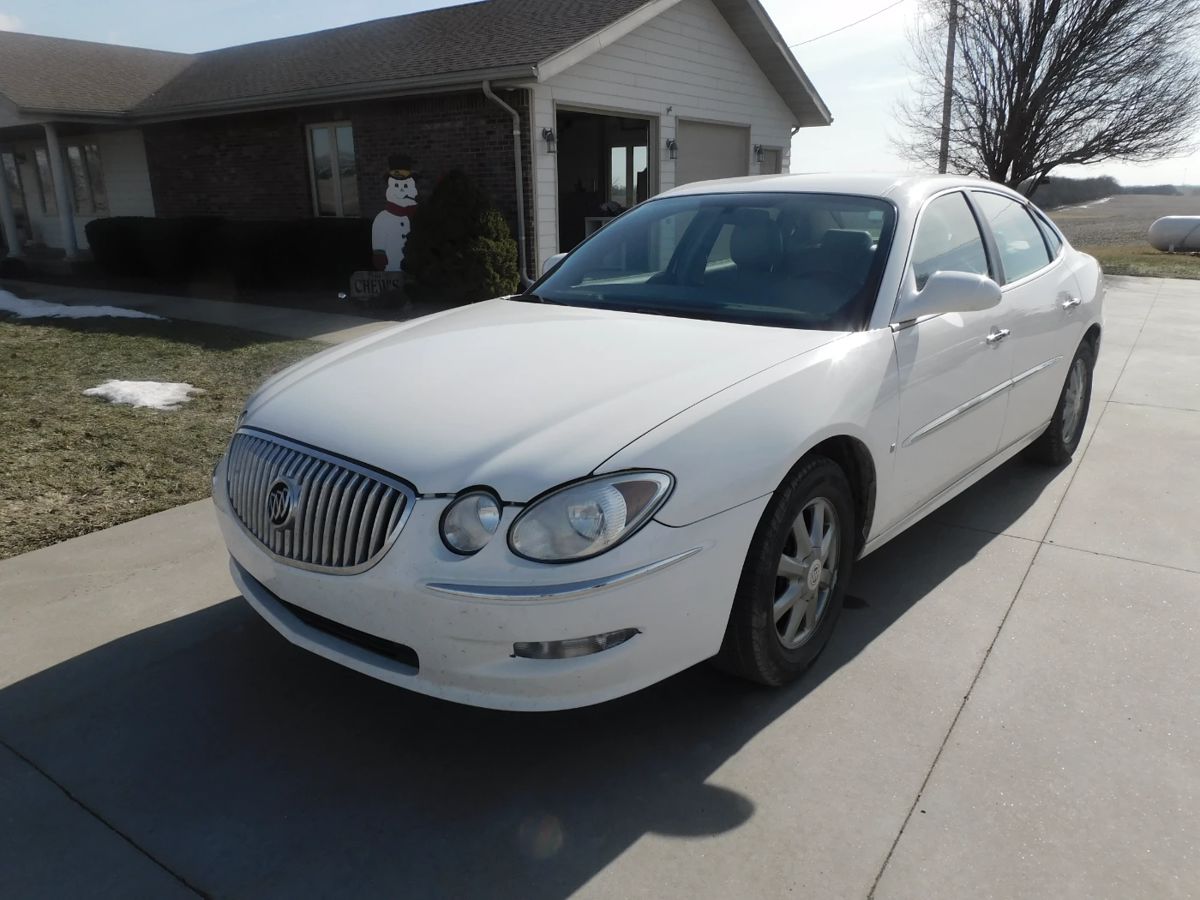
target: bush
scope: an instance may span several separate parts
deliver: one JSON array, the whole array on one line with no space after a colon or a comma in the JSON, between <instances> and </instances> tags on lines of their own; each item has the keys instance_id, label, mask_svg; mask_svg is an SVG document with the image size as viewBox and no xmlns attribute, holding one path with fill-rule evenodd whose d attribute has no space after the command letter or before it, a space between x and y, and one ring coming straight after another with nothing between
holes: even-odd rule
<instances>
[{"instance_id":1,"label":"bush","mask_svg":"<svg viewBox=\"0 0 1200 900\"><path fill-rule=\"evenodd\" d=\"M360 219L307 219L283 221L248 221L206 217L176 218L115 217L95 219L85 226L89 244L97 266L109 274L152 279L164 283L189 283L200 279L230 282L239 287L276 288L345 288L352 271L371 268L370 220Z\"/></svg>"},{"instance_id":2,"label":"bush","mask_svg":"<svg viewBox=\"0 0 1200 900\"><path fill-rule=\"evenodd\" d=\"M486 194L464 173L454 170L441 180L416 215L405 251L404 270L415 280L411 291L419 297L453 302L468 303L515 292L518 286L517 246L505 221Z\"/></svg>"}]
</instances>

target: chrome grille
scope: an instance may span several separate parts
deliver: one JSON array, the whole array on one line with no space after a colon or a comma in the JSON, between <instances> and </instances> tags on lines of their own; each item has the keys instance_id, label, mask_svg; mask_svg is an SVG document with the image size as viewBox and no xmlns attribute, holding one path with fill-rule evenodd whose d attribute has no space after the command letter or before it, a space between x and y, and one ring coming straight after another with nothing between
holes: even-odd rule
<instances>
[{"instance_id":1,"label":"chrome grille","mask_svg":"<svg viewBox=\"0 0 1200 900\"><path fill-rule=\"evenodd\" d=\"M416 497L410 486L354 463L251 428L237 431L227 453L226 486L231 505L240 524L276 558L304 568L342 574L360 572L375 564L399 534Z\"/></svg>"}]
</instances>

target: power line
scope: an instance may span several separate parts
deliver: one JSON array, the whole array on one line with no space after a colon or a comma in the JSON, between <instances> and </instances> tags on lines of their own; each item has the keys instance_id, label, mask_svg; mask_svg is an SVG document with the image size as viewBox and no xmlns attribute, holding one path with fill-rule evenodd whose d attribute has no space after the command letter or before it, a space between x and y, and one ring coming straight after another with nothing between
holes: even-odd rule
<instances>
[{"instance_id":1,"label":"power line","mask_svg":"<svg viewBox=\"0 0 1200 900\"><path fill-rule=\"evenodd\" d=\"M800 42L789 45L789 48L794 48L808 44L856 26L876 17L906 2L906 0L894 0L896 1L860 19L830 31Z\"/></svg>"}]
</instances>

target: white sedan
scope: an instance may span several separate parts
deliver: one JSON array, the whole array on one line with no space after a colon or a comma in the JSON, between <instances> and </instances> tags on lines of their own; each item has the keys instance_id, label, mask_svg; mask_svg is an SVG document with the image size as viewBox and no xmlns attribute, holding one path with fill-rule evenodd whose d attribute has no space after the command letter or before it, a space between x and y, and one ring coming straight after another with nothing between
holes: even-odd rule
<instances>
[{"instance_id":1,"label":"white sedan","mask_svg":"<svg viewBox=\"0 0 1200 900\"><path fill-rule=\"evenodd\" d=\"M854 563L1023 450L1054 466L1067 462L1081 440L1101 333L1102 276L1095 259L1073 250L1048 218L1016 193L991 183L951 177L777 176L688 185L635 207L574 250L527 292L415 320L316 356L273 378L253 396L214 478L214 495L236 582L254 608L291 642L364 673L433 696L497 709L550 710L593 704L640 689L706 659L759 683L779 685L799 676L825 646L838 619Z\"/></svg>"}]
</instances>

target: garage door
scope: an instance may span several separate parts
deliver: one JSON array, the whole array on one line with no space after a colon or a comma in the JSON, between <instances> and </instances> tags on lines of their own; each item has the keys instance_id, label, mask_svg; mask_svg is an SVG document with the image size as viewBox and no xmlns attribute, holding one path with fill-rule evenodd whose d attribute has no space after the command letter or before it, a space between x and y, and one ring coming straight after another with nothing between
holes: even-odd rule
<instances>
[{"instance_id":1,"label":"garage door","mask_svg":"<svg viewBox=\"0 0 1200 900\"><path fill-rule=\"evenodd\" d=\"M676 165L677 184L749 174L749 128L743 127L684 121L677 122L678 157Z\"/></svg>"}]
</instances>

